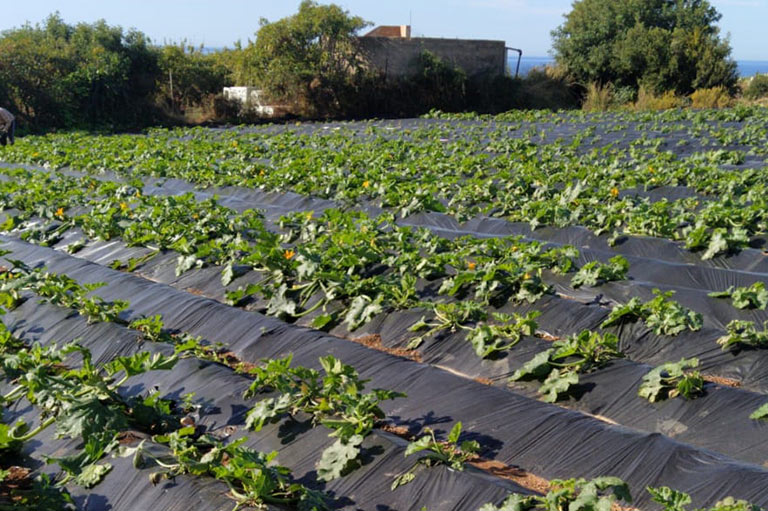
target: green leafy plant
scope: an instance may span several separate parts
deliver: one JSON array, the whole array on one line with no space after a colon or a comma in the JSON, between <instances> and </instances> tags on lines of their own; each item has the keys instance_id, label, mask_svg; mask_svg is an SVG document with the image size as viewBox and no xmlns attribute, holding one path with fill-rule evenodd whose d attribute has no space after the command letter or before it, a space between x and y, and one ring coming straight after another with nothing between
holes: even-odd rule
<instances>
[{"instance_id":1,"label":"green leafy plant","mask_svg":"<svg viewBox=\"0 0 768 511\"><path fill-rule=\"evenodd\" d=\"M654 298L643 304L638 297L633 297L627 304L615 306L607 318L600 326L604 328L614 325L639 320L643 320L650 329L658 335L677 335L685 330L696 331L701 329L703 322L701 314L686 308L669 298L674 295L674 291L662 292L657 289L653 289Z\"/></svg>"},{"instance_id":2,"label":"green leafy plant","mask_svg":"<svg viewBox=\"0 0 768 511\"><path fill-rule=\"evenodd\" d=\"M762 405L750 414L749 418L755 420L763 419L768 418L768 403Z\"/></svg>"},{"instance_id":3,"label":"green leafy plant","mask_svg":"<svg viewBox=\"0 0 768 511\"><path fill-rule=\"evenodd\" d=\"M697 358L682 359L678 362L671 362L663 364L654 368L645 375L638 391L639 396L651 402L655 402L669 398L674 398L679 395L687 399L694 399L704 393L704 381L696 369L700 363Z\"/></svg>"},{"instance_id":4,"label":"green leafy plant","mask_svg":"<svg viewBox=\"0 0 768 511\"><path fill-rule=\"evenodd\" d=\"M757 329L754 322L742 320L731 320L726 327L727 334L722 336L717 339L717 343L721 346L723 351L729 350L734 347L745 346L756 348L760 348L768 346L768 322L764 322L762 331Z\"/></svg>"},{"instance_id":5,"label":"green leafy plant","mask_svg":"<svg viewBox=\"0 0 768 511\"><path fill-rule=\"evenodd\" d=\"M594 287L606 282L625 280L629 269L629 263L623 256L619 255L610 258L607 264L599 261L592 261L581 267L571 280L571 286L577 288L584 286Z\"/></svg>"},{"instance_id":6,"label":"green leafy plant","mask_svg":"<svg viewBox=\"0 0 768 511\"><path fill-rule=\"evenodd\" d=\"M25 289L37 294L47 301L59 306L73 308L88 319L88 322L121 322L119 316L129 305L127 301L121 300L106 302L101 297L90 295L93 291L107 285L104 283L80 284L66 275L45 272L37 268L31 269L22 262L15 260L9 260L13 266L10 270L4 273L0 286L0 293L4 294L4 304L12 308L17 305L21 297L20 292Z\"/></svg>"},{"instance_id":7,"label":"green leafy plant","mask_svg":"<svg viewBox=\"0 0 768 511\"><path fill-rule=\"evenodd\" d=\"M498 323L483 323L470 330L467 335L467 339L472 345L478 357L483 358L488 358L500 352L508 350L516 344L525 336L531 336L535 334L538 326L536 319L542 313L533 310L525 315L496 313L491 314Z\"/></svg>"},{"instance_id":8,"label":"green leafy plant","mask_svg":"<svg viewBox=\"0 0 768 511\"><path fill-rule=\"evenodd\" d=\"M589 480L581 479L551 480L551 489L544 496L532 495L511 494L499 507L489 504L483 506L477 511L526 511L535 510L548 511L563 510L608 511L619 505L618 501L632 504L632 498L627 484L619 478L606 476Z\"/></svg>"},{"instance_id":9,"label":"green leafy plant","mask_svg":"<svg viewBox=\"0 0 768 511\"><path fill-rule=\"evenodd\" d=\"M739 309L756 308L764 311L768 305L768 290L763 282L758 281L747 287L738 287L730 286L726 291L712 292L708 294L709 297L720 298L731 298L733 306Z\"/></svg>"},{"instance_id":10,"label":"green leafy plant","mask_svg":"<svg viewBox=\"0 0 768 511\"><path fill-rule=\"evenodd\" d=\"M552 343L553 347L539 353L512 374L510 382L535 379L543 382L538 391L546 402L554 402L560 397L566 394L572 386L579 382L578 373L584 373L592 371L603 366L612 360L623 356L619 349L619 339L611 333L602 334L585 330L578 334Z\"/></svg>"},{"instance_id":11,"label":"green leafy plant","mask_svg":"<svg viewBox=\"0 0 768 511\"><path fill-rule=\"evenodd\" d=\"M472 301L460 301L462 302L442 303L431 303L435 317L433 321L426 321L426 316L409 328L409 332L427 331L416 337L410 340L407 345L407 349L416 349L423 343L424 339L446 330L453 333L460 329L470 331L473 329L466 324L479 321L486 319L487 315L484 307L480 303Z\"/></svg>"},{"instance_id":12,"label":"green leafy plant","mask_svg":"<svg viewBox=\"0 0 768 511\"><path fill-rule=\"evenodd\" d=\"M65 488L59 486L46 474L33 475L32 470L24 466L14 465L6 469L0 469L0 507L15 511L36 511L42 509L53 509L65 511L72 511L76 509L74 500Z\"/></svg>"},{"instance_id":13,"label":"green leafy plant","mask_svg":"<svg viewBox=\"0 0 768 511\"><path fill-rule=\"evenodd\" d=\"M223 482L228 486L230 495L237 503L234 510L253 507L260 508L266 505L290 506L300 510L317 511L328 509L322 494L292 481L290 469L274 464L277 452L262 453L242 445L248 439L244 437L226 444L210 435L199 435L194 427L184 427L168 433L153 436L151 441L168 447L167 454L154 454L148 447L145 440L135 447L122 447L117 455L124 457L133 457L134 467L157 466L161 469L152 473L149 477L153 484L182 475L207 476Z\"/></svg>"},{"instance_id":14,"label":"green leafy plant","mask_svg":"<svg viewBox=\"0 0 768 511\"><path fill-rule=\"evenodd\" d=\"M462 471L466 462L476 458L481 446L474 440L466 440L459 443L462 429L462 422L457 422L450 431L445 442L438 441L433 430L428 427L424 429L425 435L409 443L405 451L405 457L421 452L426 453L411 468L396 477L391 486L393 490L412 481L416 476L417 471L423 467L429 467L437 465L446 465L455 470Z\"/></svg>"},{"instance_id":15,"label":"green leafy plant","mask_svg":"<svg viewBox=\"0 0 768 511\"><path fill-rule=\"evenodd\" d=\"M381 389L375 389L368 393L363 393L367 380L361 380L355 369L330 355L319 359L324 373L304 367L291 367L292 355L282 359L264 360L262 366L251 370L255 380L245 394L247 398L266 392L277 392L278 396L261 399L246 415L246 426L258 432L267 423L273 422L286 415L295 416L300 413L308 414L313 424L321 424L333 430L330 436L337 437L337 442L325 450L318 465L318 475L323 480L331 480L338 477L352 466L360 451L363 439L372 431L377 421L385 417L379 405L383 401L406 396L402 393Z\"/></svg>"},{"instance_id":16,"label":"green leafy plant","mask_svg":"<svg viewBox=\"0 0 768 511\"><path fill-rule=\"evenodd\" d=\"M712 259L715 256L735 251L748 245L749 241L748 231L739 227L728 229L723 227L719 227L712 229L705 225L698 225L689 232L686 237L686 248L693 250L698 250L705 249L701 257L704 260Z\"/></svg>"},{"instance_id":17,"label":"green leafy plant","mask_svg":"<svg viewBox=\"0 0 768 511\"><path fill-rule=\"evenodd\" d=\"M657 487L659 488L648 487L647 490L651 495L653 501L662 505L663 511L686 511L686 506L692 502L690 495L667 487ZM700 510L701 511L761 511L760 507L745 500L737 499L729 496L715 503L714 506Z\"/></svg>"},{"instance_id":18,"label":"green leafy plant","mask_svg":"<svg viewBox=\"0 0 768 511\"><path fill-rule=\"evenodd\" d=\"M178 359L174 356L167 357L157 353L141 352L134 355L118 357L100 367L94 366L89 350L73 343L60 348L54 345L44 347L37 345L28 346L5 333L0 351L0 365L7 376L12 377L18 384L1 398L5 404L24 399L40 410L41 420L35 428L19 422L11 428L0 427L0 449L17 449L20 444L30 440L53 425L59 438L83 439L83 449L68 456L48 459L59 465L67 475L60 483L71 480L76 484L88 488L97 484L111 469L110 463L98 463L102 458L118 446L118 434L131 428L150 433L167 431L179 426L180 416L172 413L170 401L159 399L159 395L124 397L117 390L131 377L151 371L172 369ZM81 366L71 368L66 365L67 356L77 354L82 360Z\"/></svg>"}]
</instances>

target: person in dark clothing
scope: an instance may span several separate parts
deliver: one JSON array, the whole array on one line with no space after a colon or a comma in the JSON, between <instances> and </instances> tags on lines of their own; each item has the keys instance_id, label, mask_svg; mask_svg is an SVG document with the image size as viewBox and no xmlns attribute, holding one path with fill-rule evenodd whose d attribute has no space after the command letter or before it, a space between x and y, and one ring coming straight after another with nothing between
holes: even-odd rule
<instances>
[{"instance_id":1,"label":"person in dark clothing","mask_svg":"<svg viewBox=\"0 0 768 511\"><path fill-rule=\"evenodd\" d=\"M1 107L0 108L0 145L6 146L9 140L12 146L15 142L15 123L16 125L15 117L7 110Z\"/></svg>"}]
</instances>

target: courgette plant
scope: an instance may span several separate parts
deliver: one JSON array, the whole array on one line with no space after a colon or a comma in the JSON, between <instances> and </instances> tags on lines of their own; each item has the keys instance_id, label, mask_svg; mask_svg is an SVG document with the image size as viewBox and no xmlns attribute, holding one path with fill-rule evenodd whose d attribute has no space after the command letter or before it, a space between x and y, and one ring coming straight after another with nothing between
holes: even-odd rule
<instances>
[{"instance_id":1,"label":"courgette plant","mask_svg":"<svg viewBox=\"0 0 768 511\"><path fill-rule=\"evenodd\" d=\"M653 403L664 399L682 396L687 399L694 399L704 393L704 380L696 369L699 365L698 358L683 359L678 362L669 362L654 368L644 376L637 395Z\"/></svg>"},{"instance_id":2,"label":"courgette plant","mask_svg":"<svg viewBox=\"0 0 768 511\"><path fill-rule=\"evenodd\" d=\"M537 354L512 374L508 381L513 382L523 380L538 380L543 382L538 390L545 402L555 402L579 382L579 373L587 373L604 366L612 360L624 356L619 349L619 340L615 335L608 333L602 334L585 330L578 334L570 336L565 339L554 341L552 347Z\"/></svg>"},{"instance_id":3,"label":"courgette plant","mask_svg":"<svg viewBox=\"0 0 768 511\"><path fill-rule=\"evenodd\" d=\"M648 487L647 490L650 493L652 500L662 506L662 511L686 511L686 506L690 504L692 500L689 494L672 489L668 487ZM698 511L761 511L762 508L743 499L738 499L729 496L717 502L711 507L699 509Z\"/></svg>"},{"instance_id":4,"label":"courgette plant","mask_svg":"<svg viewBox=\"0 0 768 511\"><path fill-rule=\"evenodd\" d=\"M580 268L571 280L571 286L577 288L584 286L594 287L607 282L625 280L629 269L629 263L623 256L618 255L609 259L608 263L603 263L599 261L593 261L586 264Z\"/></svg>"},{"instance_id":5,"label":"courgette plant","mask_svg":"<svg viewBox=\"0 0 768 511\"><path fill-rule=\"evenodd\" d=\"M424 315L421 320L409 327L410 332L426 331L409 341L407 345L407 349L417 349L427 337L433 336L443 331L454 333L458 330L473 331L467 324L486 319L487 313L483 305L474 301L459 301L461 302L437 303L430 303L435 319L428 321Z\"/></svg>"},{"instance_id":6,"label":"courgette plant","mask_svg":"<svg viewBox=\"0 0 768 511\"><path fill-rule=\"evenodd\" d=\"M42 299L55 305L74 309L87 318L88 322L121 322L119 316L128 306L128 302L123 300L107 302L100 297L90 294L95 290L105 286L105 283L94 283L81 285L66 275L46 272L38 268L32 269L21 261L13 259L6 259L13 267L5 270L0 278L0 293L3 297L2 302L6 307L13 308L19 304L22 298L21 292L27 290L39 295Z\"/></svg>"},{"instance_id":7,"label":"courgette plant","mask_svg":"<svg viewBox=\"0 0 768 511\"><path fill-rule=\"evenodd\" d=\"M637 297L633 297L625 305L616 305L611 311L608 317L600 326L604 328L632 321L641 320L645 322L646 326L658 335L676 336L686 330L697 331L703 327L703 316L697 312L688 309L669 298L674 295L674 291L662 292L658 289L653 289L655 297L649 301L644 303Z\"/></svg>"},{"instance_id":8,"label":"courgette plant","mask_svg":"<svg viewBox=\"0 0 768 511\"><path fill-rule=\"evenodd\" d=\"M304 511L319 511L327 509L324 495L293 481L290 470L275 463L277 452L262 453L244 445L248 437L243 437L227 444L209 434L201 434L192 426L186 426L165 434L154 435L151 442L167 447L166 451L156 452L145 439L136 447L121 447L116 456L131 457L136 468L159 467L149 477L154 486L163 480L185 475L200 477L212 477L227 484L231 498L237 502L233 511L243 508L264 509L268 504Z\"/></svg>"},{"instance_id":9,"label":"courgette plant","mask_svg":"<svg viewBox=\"0 0 768 511\"><path fill-rule=\"evenodd\" d=\"M447 441L438 441L434 431L428 427L424 428L424 435L408 444L404 453L406 457L421 452L425 453L413 466L396 477L391 486L392 491L414 480L419 469L440 465L445 465L454 470L463 471L465 463L476 458L480 449L480 444L474 440L466 440L459 443L462 429L462 422L457 422L448 434Z\"/></svg>"},{"instance_id":10,"label":"courgette plant","mask_svg":"<svg viewBox=\"0 0 768 511\"><path fill-rule=\"evenodd\" d=\"M529 511L533 510L550 511L610 511L620 505L619 500L627 504L632 504L632 498L627 484L621 478L605 476L590 480L582 479L554 480L550 482L551 488L546 495L524 495L515 493L508 496L499 507L489 503L483 506L477 511Z\"/></svg>"},{"instance_id":11,"label":"courgette plant","mask_svg":"<svg viewBox=\"0 0 768 511\"><path fill-rule=\"evenodd\" d=\"M723 351L744 346L754 348L761 348L768 347L768 321L764 322L762 326L762 330L758 330L754 322L742 320L732 320L726 326L727 333L716 340L721 347Z\"/></svg>"},{"instance_id":12,"label":"courgette plant","mask_svg":"<svg viewBox=\"0 0 768 511\"><path fill-rule=\"evenodd\" d=\"M325 449L317 465L319 479L328 481L338 478L354 467L364 438L371 433L377 422L386 416L379 406L382 401L405 397L403 393L382 389L376 389L364 394L365 387L369 380L362 380L355 369L330 355L319 359L323 372L301 366L291 367L292 355L281 359L264 360L262 366L253 369L254 382L245 393L246 398L254 397L266 392L277 393L274 397L263 398L246 414L246 426L258 432L266 425L288 415L299 418L303 415L308 416L313 425L321 424L333 430L330 436L337 439L333 445Z\"/></svg>"},{"instance_id":13,"label":"courgette plant","mask_svg":"<svg viewBox=\"0 0 768 511\"><path fill-rule=\"evenodd\" d=\"M747 287L738 287L730 286L726 291L712 292L708 294L709 297L720 298L730 298L734 307L740 309L756 309L765 310L768 305L768 290L763 282L758 281Z\"/></svg>"},{"instance_id":14,"label":"courgette plant","mask_svg":"<svg viewBox=\"0 0 768 511\"><path fill-rule=\"evenodd\" d=\"M117 390L131 377L151 371L172 369L177 360L176 356L168 357L158 353L141 352L131 356L119 357L99 368L92 363L90 351L74 343L58 346L27 345L4 332L0 340L0 366L4 375L13 380L15 387L1 398L6 406L23 398L40 410L40 419L36 427L19 421L9 431L1 448L13 448L15 443L28 441L55 424L57 437L63 438L84 439L84 449L73 455L49 459L61 467L67 475L60 484L72 479L77 484L87 488L96 485L111 468L110 463L98 463L102 458L117 447L119 434L131 428L149 433L167 431L179 423L180 417L172 412L170 401L159 399L158 395L123 397ZM68 367L67 362L74 353L82 359L81 367Z\"/></svg>"},{"instance_id":15,"label":"courgette plant","mask_svg":"<svg viewBox=\"0 0 768 511\"><path fill-rule=\"evenodd\" d=\"M527 511L536 509L546 511L582 510L587 511L607 511L618 508L623 508L632 503L632 498L627 484L617 477L601 477L588 481L584 479L556 480L551 481L552 489L543 496L533 495L511 494L499 507L489 503L481 507L478 511ZM646 487L652 500L662 506L662 511L687 511L686 506L692 502L690 495L667 487ZM710 507L697 509L699 511L762 511L760 507L745 500L726 497ZM622 500L626 505L619 504Z\"/></svg>"},{"instance_id":16,"label":"courgette plant","mask_svg":"<svg viewBox=\"0 0 768 511\"><path fill-rule=\"evenodd\" d=\"M538 326L536 319L542 314L538 311L532 311L523 315L516 313L511 314L497 313L491 313L496 323L483 322L479 324L468 332L467 339L472 345L477 356L481 358L489 358L501 352L509 350L525 336L532 336L536 334Z\"/></svg>"}]
</instances>

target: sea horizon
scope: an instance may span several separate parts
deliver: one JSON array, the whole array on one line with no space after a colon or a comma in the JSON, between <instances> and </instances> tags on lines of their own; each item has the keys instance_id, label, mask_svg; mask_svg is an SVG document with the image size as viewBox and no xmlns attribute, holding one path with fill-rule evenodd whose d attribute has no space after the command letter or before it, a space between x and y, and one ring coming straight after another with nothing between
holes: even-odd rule
<instances>
[{"instance_id":1,"label":"sea horizon","mask_svg":"<svg viewBox=\"0 0 768 511\"><path fill-rule=\"evenodd\" d=\"M768 60L736 60L738 71L740 77L748 77L753 76L758 73L763 74L768 74ZM520 76L525 76L535 67L545 66L554 62L553 57L531 56L523 55L520 64L520 68L519 72ZM508 59L509 69L514 73L518 58L513 52Z\"/></svg>"}]
</instances>

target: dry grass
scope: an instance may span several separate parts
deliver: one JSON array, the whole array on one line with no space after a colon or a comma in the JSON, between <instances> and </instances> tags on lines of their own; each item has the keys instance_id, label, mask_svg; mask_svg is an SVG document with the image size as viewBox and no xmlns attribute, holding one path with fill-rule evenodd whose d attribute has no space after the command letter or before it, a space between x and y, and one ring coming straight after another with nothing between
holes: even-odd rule
<instances>
[{"instance_id":1,"label":"dry grass","mask_svg":"<svg viewBox=\"0 0 768 511\"><path fill-rule=\"evenodd\" d=\"M587 86L587 93L581 110L593 112L604 112L608 110L613 106L614 100L612 87L608 85L603 85L595 83L592 83Z\"/></svg>"},{"instance_id":2,"label":"dry grass","mask_svg":"<svg viewBox=\"0 0 768 511\"><path fill-rule=\"evenodd\" d=\"M515 482L517 484L527 489L544 494L550 490L551 486L548 480L530 473L522 468L510 466L495 460L490 460L480 458L470 462L472 466L497 477Z\"/></svg>"},{"instance_id":3,"label":"dry grass","mask_svg":"<svg viewBox=\"0 0 768 511\"><path fill-rule=\"evenodd\" d=\"M717 376L711 375L702 375L702 378L706 381L727 387L736 388L741 387L741 382L735 379Z\"/></svg>"},{"instance_id":4,"label":"dry grass","mask_svg":"<svg viewBox=\"0 0 768 511\"><path fill-rule=\"evenodd\" d=\"M731 105L732 99L728 91L723 86L696 90L690 97L692 102L691 107L696 108L708 109L715 108L725 108Z\"/></svg>"},{"instance_id":5,"label":"dry grass","mask_svg":"<svg viewBox=\"0 0 768 511\"><path fill-rule=\"evenodd\" d=\"M422 360L421 355L418 351L401 348L390 348L383 345L381 336L378 334L371 334L356 338L350 338L349 340L373 349L403 358L418 362Z\"/></svg>"},{"instance_id":6,"label":"dry grass","mask_svg":"<svg viewBox=\"0 0 768 511\"><path fill-rule=\"evenodd\" d=\"M642 86L638 92L638 97L631 109L638 111L656 111L677 108L685 105L685 99L678 96L672 91L667 91L660 95L656 95Z\"/></svg>"}]
</instances>

